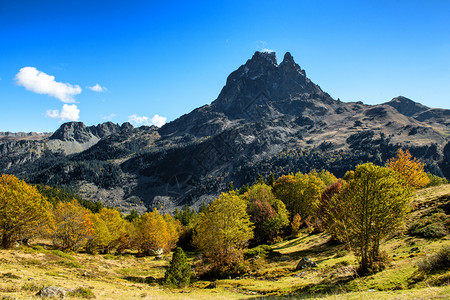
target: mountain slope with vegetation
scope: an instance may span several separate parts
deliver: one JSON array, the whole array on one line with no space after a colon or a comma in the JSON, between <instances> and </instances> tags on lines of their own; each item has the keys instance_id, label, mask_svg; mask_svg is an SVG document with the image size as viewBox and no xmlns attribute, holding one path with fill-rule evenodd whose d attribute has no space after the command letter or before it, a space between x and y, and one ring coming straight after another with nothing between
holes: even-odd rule
<instances>
[{"instance_id":1,"label":"mountain slope with vegetation","mask_svg":"<svg viewBox=\"0 0 450 300\"><path fill-rule=\"evenodd\" d=\"M426 171L442 177L450 178L449 110L429 108L404 97L397 97L390 101L379 105L367 105L360 102L344 102L334 99L310 80L288 52L279 64L275 53L256 52L246 63L230 74L217 99L159 128L145 127L133 128L128 122L120 126L111 122L88 127L78 122L65 123L50 137L0 139L0 170L4 173L14 174L32 183L63 186L80 194L86 199L117 207L126 213L134 209L142 212L156 208L169 213L187 204L198 209L202 203L209 203L228 187L231 181L237 188L251 182L259 174L267 177L272 171L277 178L283 174L325 169L340 177L360 163L369 162L382 166L401 148L410 150L411 154L424 162Z\"/></svg>"},{"instance_id":2,"label":"mountain slope with vegetation","mask_svg":"<svg viewBox=\"0 0 450 300\"><path fill-rule=\"evenodd\" d=\"M0 250L1 271L0 292L1 297L11 296L18 298L37 298L36 294L45 287L54 286L66 290L69 298L128 299L132 298L197 299L223 298L240 299L274 296L283 296L328 299L390 299L394 298L409 299L425 298L435 299L448 297L450 274L448 258L444 262L434 259L444 249L450 249L448 226L450 198L450 185L446 184L418 190L412 201L412 210L404 228L390 236L381 247L386 253L386 267L377 273L365 276L357 275L357 258L342 244L333 242L329 234L311 232L306 228L301 229L298 235L267 247L247 250L245 264L247 272L242 276L210 281L198 277L200 262L197 252L188 252L188 260L194 267L190 285L179 290L163 285L164 274L169 265L170 253L161 257L139 257L133 252L126 252L120 255L65 252L54 249L48 240L36 240L32 245L10 250ZM444 235L429 236L434 230L416 231L418 227L423 228L429 223L443 227ZM298 262L307 256L318 266L297 270Z\"/></svg>"}]
</instances>

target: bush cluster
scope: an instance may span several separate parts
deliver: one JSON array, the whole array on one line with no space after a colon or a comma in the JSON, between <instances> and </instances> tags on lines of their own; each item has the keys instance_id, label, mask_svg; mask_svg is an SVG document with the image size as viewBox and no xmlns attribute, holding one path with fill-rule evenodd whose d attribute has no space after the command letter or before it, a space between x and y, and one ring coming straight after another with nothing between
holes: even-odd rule
<instances>
[{"instance_id":1,"label":"bush cluster","mask_svg":"<svg viewBox=\"0 0 450 300\"><path fill-rule=\"evenodd\" d=\"M441 271L445 271L449 269L450 269L450 246L445 246L438 252L425 258L421 261L418 264L418 266L419 270L423 272L430 273Z\"/></svg>"},{"instance_id":2,"label":"bush cluster","mask_svg":"<svg viewBox=\"0 0 450 300\"><path fill-rule=\"evenodd\" d=\"M446 214L442 213L435 213L435 214L415 222L409 227L408 234L416 236L426 238L439 238L444 236L448 233L443 223L447 218Z\"/></svg>"}]
</instances>

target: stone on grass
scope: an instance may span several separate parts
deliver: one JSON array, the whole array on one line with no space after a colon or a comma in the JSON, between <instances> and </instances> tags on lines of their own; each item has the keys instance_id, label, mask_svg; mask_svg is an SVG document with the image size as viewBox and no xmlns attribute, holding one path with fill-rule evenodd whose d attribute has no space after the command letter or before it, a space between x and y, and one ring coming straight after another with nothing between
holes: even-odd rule
<instances>
[{"instance_id":1,"label":"stone on grass","mask_svg":"<svg viewBox=\"0 0 450 300\"><path fill-rule=\"evenodd\" d=\"M307 268L317 267L317 264L309 259L310 258L304 257L299 262L296 267L296 270L301 270Z\"/></svg>"},{"instance_id":2,"label":"stone on grass","mask_svg":"<svg viewBox=\"0 0 450 300\"><path fill-rule=\"evenodd\" d=\"M64 299L66 296L68 292L66 289L60 287L48 286L50 287L46 287L40 290L40 291L36 294L42 298L51 298Z\"/></svg>"}]
</instances>

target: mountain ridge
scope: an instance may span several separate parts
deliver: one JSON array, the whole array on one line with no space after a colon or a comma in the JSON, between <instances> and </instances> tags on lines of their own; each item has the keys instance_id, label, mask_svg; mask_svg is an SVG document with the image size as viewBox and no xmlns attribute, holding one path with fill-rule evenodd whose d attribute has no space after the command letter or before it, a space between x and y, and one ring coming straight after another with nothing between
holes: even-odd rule
<instances>
[{"instance_id":1,"label":"mountain ridge","mask_svg":"<svg viewBox=\"0 0 450 300\"><path fill-rule=\"evenodd\" d=\"M231 180L238 187L254 180L259 172L265 176L272 172L279 176L291 172L327 169L339 177L359 163L369 161L380 164L391 158L399 147L409 149L413 155L423 160L428 171L441 176L450 176L448 162L450 158L448 139L450 110L430 108L401 96L379 105L367 105L360 102L344 102L334 99L306 76L306 72L296 63L288 51L279 65L275 53L256 52L247 62L231 73L217 98L209 104L198 108L161 127L134 127L128 123L120 125L109 122L88 127L80 122L65 123L47 139L25 143L18 141L0 142L0 169L37 183L65 185L82 194L85 198L119 207L125 211L135 209L142 211L156 207L169 212L185 203L198 208L201 203L210 201L226 188Z\"/></svg>"}]
</instances>

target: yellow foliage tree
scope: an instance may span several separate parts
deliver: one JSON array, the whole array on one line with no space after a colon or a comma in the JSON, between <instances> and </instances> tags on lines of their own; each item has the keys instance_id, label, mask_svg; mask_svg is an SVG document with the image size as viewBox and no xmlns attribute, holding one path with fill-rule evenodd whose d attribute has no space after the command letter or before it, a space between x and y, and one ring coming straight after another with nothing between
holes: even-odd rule
<instances>
[{"instance_id":1,"label":"yellow foliage tree","mask_svg":"<svg viewBox=\"0 0 450 300\"><path fill-rule=\"evenodd\" d=\"M54 225L53 239L55 245L63 249L68 249L76 251L83 247L89 239L93 236L94 232L93 224L90 218L88 210L84 208L74 199L70 202L59 202L53 211L55 224Z\"/></svg>"},{"instance_id":2,"label":"yellow foliage tree","mask_svg":"<svg viewBox=\"0 0 450 300\"><path fill-rule=\"evenodd\" d=\"M308 174L303 174L299 172L294 175L288 175L282 176L274 183L273 192L276 197L285 203L286 207L291 214L291 219L298 213L303 221L307 216L311 215L317 208L322 192L326 186L315 170L310 173ZM329 178L332 176L323 172L322 176Z\"/></svg>"},{"instance_id":3,"label":"yellow foliage tree","mask_svg":"<svg viewBox=\"0 0 450 300\"><path fill-rule=\"evenodd\" d=\"M122 236L126 235L126 220L123 219L117 209L102 208L98 214L98 216L105 224L108 238L103 246L102 252L109 252L118 247ZM94 235L97 236L97 233Z\"/></svg>"},{"instance_id":4,"label":"yellow foliage tree","mask_svg":"<svg viewBox=\"0 0 450 300\"><path fill-rule=\"evenodd\" d=\"M166 252L168 252L176 247L177 243L181 233L183 232L183 227L180 221L175 219L174 217L167 213L163 216L167 224L167 228L169 233L169 237L170 237L167 245L165 249Z\"/></svg>"},{"instance_id":5,"label":"yellow foliage tree","mask_svg":"<svg viewBox=\"0 0 450 300\"><path fill-rule=\"evenodd\" d=\"M238 196L232 193L223 193L220 197L212 202L205 213L202 213L198 224L196 228L196 234L194 237L194 243L204 254L206 259L213 264L213 267L225 271L233 270L242 261L243 255L243 251L249 240L253 237L252 224L249 216L246 212L246 202Z\"/></svg>"},{"instance_id":6,"label":"yellow foliage tree","mask_svg":"<svg viewBox=\"0 0 450 300\"><path fill-rule=\"evenodd\" d=\"M177 231L174 224L176 222L167 222L165 218L160 214L156 208L155 208L153 212L149 212L142 215L137 226L135 241L140 252L144 255L158 254L159 252L168 251L176 244L178 237Z\"/></svg>"},{"instance_id":7,"label":"yellow foliage tree","mask_svg":"<svg viewBox=\"0 0 450 300\"><path fill-rule=\"evenodd\" d=\"M416 159L412 157L408 150L404 151L401 149L399 149L396 157L390 159L387 163L387 167L399 173L404 178L407 185L415 189L419 188L424 187L431 181L424 170L424 164Z\"/></svg>"},{"instance_id":8,"label":"yellow foliage tree","mask_svg":"<svg viewBox=\"0 0 450 300\"><path fill-rule=\"evenodd\" d=\"M90 238L87 243L86 248L90 253L105 252L109 243L111 240L111 236L105 221L101 218L99 214L90 213L89 217L92 222L93 230L93 234Z\"/></svg>"},{"instance_id":9,"label":"yellow foliage tree","mask_svg":"<svg viewBox=\"0 0 450 300\"><path fill-rule=\"evenodd\" d=\"M24 238L29 238L38 233L38 229L42 229L43 225L47 224L51 218L51 206L38 191L35 187L29 185L12 175L7 175L3 174L0 178L0 226L1 248L11 248L16 240Z\"/></svg>"}]
</instances>

